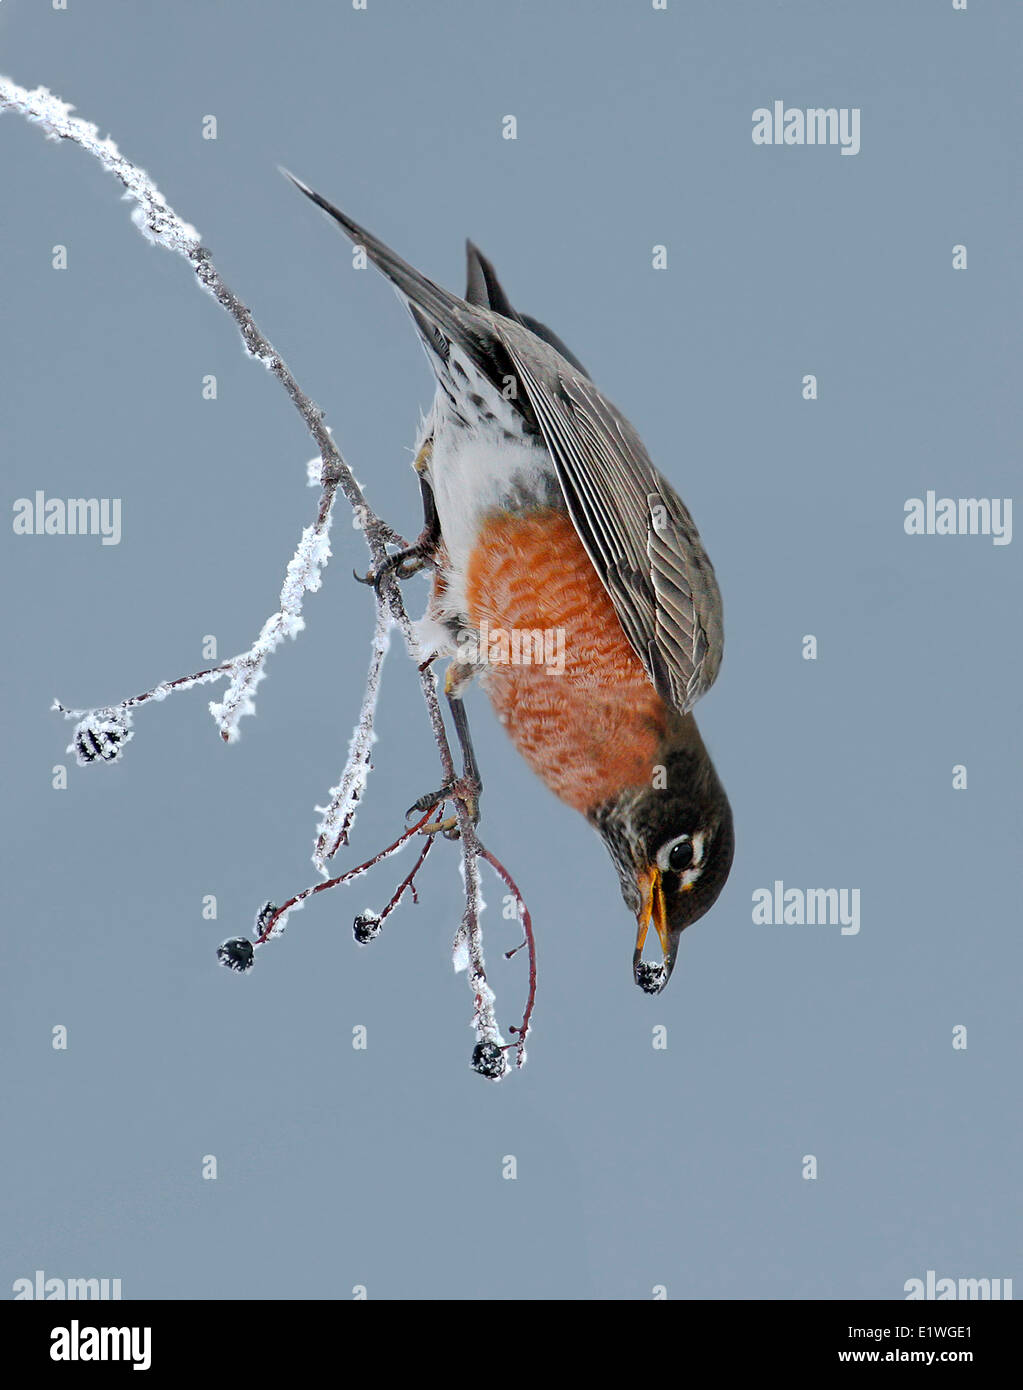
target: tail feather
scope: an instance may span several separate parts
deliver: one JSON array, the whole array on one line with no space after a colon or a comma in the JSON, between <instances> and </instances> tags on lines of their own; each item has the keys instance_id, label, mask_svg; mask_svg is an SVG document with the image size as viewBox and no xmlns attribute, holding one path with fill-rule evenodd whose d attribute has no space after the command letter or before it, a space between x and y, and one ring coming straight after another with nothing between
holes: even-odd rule
<instances>
[{"instance_id":1,"label":"tail feather","mask_svg":"<svg viewBox=\"0 0 1023 1390\"><path fill-rule=\"evenodd\" d=\"M335 221L355 245L363 246L370 259L391 281L406 300L418 328L428 348L444 363L448 360L450 342L460 345L499 387L510 370L506 352L489 324L474 310L487 309L520 324L548 344L585 376L589 374L556 334L539 321L518 312L512 306L491 264L471 241L467 242L468 282L466 297L463 301L430 280L392 251L389 247L285 169L281 170L294 186Z\"/></svg>"},{"instance_id":2,"label":"tail feather","mask_svg":"<svg viewBox=\"0 0 1023 1390\"><path fill-rule=\"evenodd\" d=\"M467 240L467 290L465 298L468 303L489 309L522 325L548 344L585 376L590 375L558 335L541 322L530 316L516 311L500 283L493 265L480 251L471 240Z\"/></svg>"},{"instance_id":3,"label":"tail feather","mask_svg":"<svg viewBox=\"0 0 1023 1390\"><path fill-rule=\"evenodd\" d=\"M459 300L416 270L401 258L384 243L286 170L281 171L300 191L338 223L354 244L364 247L369 258L394 284L409 302L438 327L460 340L466 330L458 315ZM421 324L421 314L416 314L416 322Z\"/></svg>"},{"instance_id":4,"label":"tail feather","mask_svg":"<svg viewBox=\"0 0 1023 1390\"><path fill-rule=\"evenodd\" d=\"M521 323L522 319L511 304L498 279L492 263L484 256L470 239L466 243L467 265L467 290L465 298L468 303L491 310L513 320Z\"/></svg>"}]
</instances>

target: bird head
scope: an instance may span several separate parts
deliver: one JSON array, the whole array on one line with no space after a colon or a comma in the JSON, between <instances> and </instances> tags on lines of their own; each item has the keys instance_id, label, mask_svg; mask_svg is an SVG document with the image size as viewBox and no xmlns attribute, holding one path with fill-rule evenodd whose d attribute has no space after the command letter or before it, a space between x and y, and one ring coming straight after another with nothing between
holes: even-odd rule
<instances>
[{"instance_id":1,"label":"bird head","mask_svg":"<svg viewBox=\"0 0 1023 1390\"><path fill-rule=\"evenodd\" d=\"M609 850L618 873L625 905L636 915L637 929L633 966L635 982L647 993L655 994L664 989L673 970L683 929L703 916L716 901L730 873L734 851L733 818L727 796L690 716L687 725L662 752L649 786L629 788L589 815ZM663 961L656 963L643 960L643 947L652 924L660 943Z\"/></svg>"}]
</instances>

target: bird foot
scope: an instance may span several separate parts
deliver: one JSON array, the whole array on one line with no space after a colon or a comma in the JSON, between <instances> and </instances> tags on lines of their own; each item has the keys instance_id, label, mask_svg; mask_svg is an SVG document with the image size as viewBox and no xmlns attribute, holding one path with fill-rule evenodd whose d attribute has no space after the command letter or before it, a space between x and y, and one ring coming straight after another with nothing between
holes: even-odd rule
<instances>
[{"instance_id":1,"label":"bird foot","mask_svg":"<svg viewBox=\"0 0 1023 1390\"><path fill-rule=\"evenodd\" d=\"M365 575L360 575L357 571L353 571L355 579L359 582L373 587L379 595L384 579L390 575L400 581L404 581L432 564L434 560L435 545L431 540L430 544L419 542L387 558L377 569L368 571Z\"/></svg>"},{"instance_id":2,"label":"bird foot","mask_svg":"<svg viewBox=\"0 0 1023 1390\"><path fill-rule=\"evenodd\" d=\"M447 801L461 802L467 812L470 822L474 827L479 823L482 786L477 780L463 776L452 780L436 791L418 798L406 812L406 818L417 811L424 812ZM422 834L442 834L446 839L459 839L459 815L453 814L421 827Z\"/></svg>"}]
</instances>

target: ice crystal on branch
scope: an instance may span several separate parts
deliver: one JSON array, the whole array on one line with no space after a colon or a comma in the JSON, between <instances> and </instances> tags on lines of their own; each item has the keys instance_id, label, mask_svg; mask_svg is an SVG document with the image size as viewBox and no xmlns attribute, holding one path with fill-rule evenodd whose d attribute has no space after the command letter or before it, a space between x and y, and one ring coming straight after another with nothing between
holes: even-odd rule
<instances>
[{"instance_id":1,"label":"ice crystal on branch","mask_svg":"<svg viewBox=\"0 0 1023 1390\"><path fill-rule=\"evenodd\" d=\"M200 249L199 232L175 214L147 174L122 157L114 142L109 137L101 140L96 125L71 116L74 106L66 103L41 86L30 92L5 78L0 78L0 109L9 108L23 115L32 123L40 125L47 139L70 139L97 158L107 170L115 175L125 187L125 196L135 201L136 205L132 212L132 221L149 241L189 257Z\"/></svg>"},{"instance_id":2,"label":"ice crystal on branch","mask_svg":"<svg viewBox=\"0 0 1023 1390\"><path fill-rule=\"evenodd\" d=\"M370 750L376 739L374 724L383 663L390 644L391 613L383 603L378 603L370 661L360 715L349 745L347 761L340 782L330 789L330 800L327 806L314 808L323 816L316 833L313 861L319 871L326 874L326 863L347 841L371 769Z\"/></svg>"},{"instance_id":3,"label":"ice crystal on branch","mask_svg":"<svg viewBox=\"0 0 1023 1390\"><path fill-rule=\"evenodd\" d=\"M256 641L248 651L228 663L232 670L232 680L222 702L210 702L210 711L217 722L224 742L233 742L239 737L238 722L242 716L256 713L252 693L265 674L264 667L266 659L286 637L295 638L305 628L301 612L304 593L317 591L321 587L322 571L331 555L328 537L330 514L328 510L321 523L305 528L297 550L288 565L280 599L280 610L267 619Z\"/></svg>"},{"instance_id":4,"label":"ice crystal on branch","mask_svg":"<svg viewBox=\"0 0 1023 1390\"><path fill-rule=\"evenodd\" d=\"M256 916L254 928L257 939L262 940L264 933L279 910L272 901L267 901L261 908Z\"/></svg>"}]
</instances>

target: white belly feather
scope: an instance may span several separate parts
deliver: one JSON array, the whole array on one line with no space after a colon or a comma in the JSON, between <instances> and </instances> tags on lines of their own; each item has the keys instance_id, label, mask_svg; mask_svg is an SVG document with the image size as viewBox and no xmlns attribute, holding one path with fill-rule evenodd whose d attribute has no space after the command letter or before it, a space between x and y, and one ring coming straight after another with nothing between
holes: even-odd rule
<instances>
[{"instance_id":1,"label":"white belly feather","mask_svg":"<svg viewBox=\"0 0 1023 1390\"><path fill-rule=\"evenodd\" d=\"M449 567L445 569L446 592L437 619L464 622L467 613L466 584L468 564L484 517L499 507L519 512L542 506L562 505L560 488L549 452L536 436L524 432L522 418L454 346L446 384L455 397L459 414L469 423L468 427L454 414L448 395L439 387L429 416L424 424L420 446L432 439L426 471L434 496ZM470 394L482 399L482 405L469 399Z\"/></svg>"}]
</instances>

